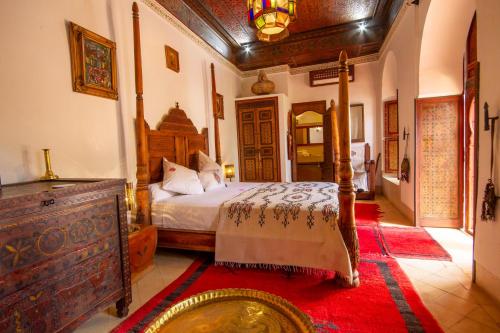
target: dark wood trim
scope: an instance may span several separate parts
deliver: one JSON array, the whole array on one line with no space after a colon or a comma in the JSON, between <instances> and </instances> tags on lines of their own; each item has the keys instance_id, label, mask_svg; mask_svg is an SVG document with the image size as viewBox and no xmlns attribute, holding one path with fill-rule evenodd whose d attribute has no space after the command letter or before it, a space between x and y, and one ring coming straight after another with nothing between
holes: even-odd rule
<instances>
[{"instance_id":1,"label":"dark wood trim","mask_svg":"<svg viewBox=\"0 0 500 333\"><path fill-rule=\"evenodd\" d=\"M136 217L136 222L147 225L151 223L150 216L149 190L148 187L150 178L149 171L149 165L147 131L148 127L144 118L143 89L142 64L139 16L139 8L135 1L132 6L133 16L134 57L135 73L136 105L136 131L137 153L137 167L136 176L137 180L136 193L137 208Z\"/></svg>"},{"instance_id":2,"label":"dark wood trim","mask_svg":"<svg viewBox=\"0 0 500 333\"><path fill-rule=\"evenodd\" d=\"M214 64L211 62L211 72L212 94L212 111L214 122L215 149L216 157L216 163L220 165L222 164L221 153L220 139L219 124L219 116L217 108L217 95L216 84Z\"/></svg>"},{"instance_id":3,"label":"dark wood trim","mask_svg":"<svg viewBox=\"0 0 500 333\"><path fill-rule=\"evenodd\" d=\"M320 101L313 101L309 102L293 103L292 106L292 111L296 116L308 111L313 111L320 114L324 115L326 112L326 103L325 99Z\"/></svg>"},{"instance_id":4,"label":"dark wood trim","mask_svg":"<svg viewBox=\"0 0 500 333\"><path fill-rule=\"evenodd\" d=\"M207 231L198 231L161 228L158 228L158 247L198 251L211 252L215 252L215 232Z\"/></svg>"},{"instance_id":5,"label":"dark wood trim","mask_svg":"<svg viewBox=\"0 0 500 333\"><path fill-rule=\"evenodd\" d=\"M213 13L217 13L202 0L156 0L160 5L167 10L215 50L243 71L288 64L292 67L297 67L329 62L338 58L341 49L347 50L350 57L357 57L375 54L380 51L385 38L395 19L397 14L404 4L403 0L379 0L373 16L365 19L370 30L368 34L353 34L358 28L359 21L354 21L291 34L286 40L276 43L267 43L255 41L240 45L221 19ZM252 49L252 53L245 52L246 45ZM247 31L251 34L256 30L248 27Z\"/></svg>"},{"instance_id":6,"label":"dark wood trim","mask_svg":"<svg viewBox=\"0 0 500 333\"><path fill-rule=\"evenodd\" d=\"M350 108L349 97L348 69L347 53L342 51L339 58L339 75L340 79L339 84L339 104L338 121L340 156L339 177L339 201L340 209L338 223L340 230L350 257L351 264L353 275L353 280L350 286L359 286L359 274L357 270L360 256L359 251L359 244L356 227L354 207L355 201L355 196L353 182L353 172L351 158Z\"/></svg>"}]
</instances>

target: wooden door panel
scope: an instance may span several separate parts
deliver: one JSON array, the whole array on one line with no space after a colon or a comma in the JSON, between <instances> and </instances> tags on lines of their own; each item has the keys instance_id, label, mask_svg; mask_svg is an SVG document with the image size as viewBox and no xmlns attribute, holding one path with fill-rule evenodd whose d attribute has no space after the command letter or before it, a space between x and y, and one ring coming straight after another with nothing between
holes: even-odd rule
<instances>
[{"instance_id":1,"label":"wooden door panel","mask_svg":"<svg viewBox=\"0 0 500 333\"><path fill-rule=\"evenodd\" d=\"M451 227L461 227L460 213L461 209L460 197L461 179L460 174L462 158L460 148L461 102L462 96L455 96L419 99L417 101L417 137L416 200L417 220L420 226Z\"/></svg>"},{"instance_id":2,"label":"wooden door panel","mask_svg":"<svg viewBox=\"0 0 500 333\"><path fill-rule=\"evenodd\" d=\"M244 162L244 172L243 177L244 175L244 181L258 181L257 174L257 169L256 164L257 166L257 160L255 159L245 159Z\"/></svg>"},{"instance_id":3,"label":"wooden door panel","mask_svg":"<svg viewBox=\"0 0 500 333\"><path fill-rule=\"evenodd\" d=\"M267 122L262 122L261 121L259 131L260 129L260 144L261 146L266 145L273 145L273 136L274 138L272 127L273 129L272 122L266 121Z\"/></svg>"},{"instance_id":4,"label":"wooden door panel","mask_svg":"<svg viewBox=\"0 0 500 333\"><path fill-rule=\"evenodd\" d=\"M251 123L243 123L242 126L243 137L242 135L243 140L242 144L245 146L254 146L255 144L255 135L254 126L253 122Z\"/></svg>"},{"instance_id":5,"label":"wooden door panel","mask_svg":"<svg viewBox=\"0 0 500 333\"><path fill-rule=\"evenodd\" d=\"M272 158L262 158L262 180L266 182L270 182L275 181L276 177L275 178L274 167L274 158L270 157Z\"/></svg>"},{"instance_id":6,"label":"wooden door panel","mask_svg":"<svg viewBox=\"0 0 500 333\"><path fill-rule=\"evenodd\" d=\"M239 142L240 172L242 181L280 181L280 172L278 124L278 113L277 98L270 98L257 100L241 101L236 103L238 118L238 134Z\"/></svg>"}]
</instances>

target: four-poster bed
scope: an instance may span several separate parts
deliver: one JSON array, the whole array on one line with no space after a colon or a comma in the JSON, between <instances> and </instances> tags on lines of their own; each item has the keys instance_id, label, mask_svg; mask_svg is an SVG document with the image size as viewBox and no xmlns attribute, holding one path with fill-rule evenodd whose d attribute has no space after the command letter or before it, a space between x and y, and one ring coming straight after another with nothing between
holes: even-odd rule
<instances>
[{"instance_id":1,"label":"four-poster bed","mask_svg":"<svg viewBox=\"0 0 500 333\"><path fill-rule=\"evenodd\" d=\"M198 150L208 155L208 129L203 129L201 135L186 114L177 106L170 110L155 130L150 129L144 118L142 71L138 7L134 2L133 13L135 70L137 101L136 129L137 133L137 222L145 224L152 224L152 213L148 185L163 181L162 158L185 167L196 170ZM339 281L347 285L354 286L360 285L357 270L359 259L359 249L354 217L354 207L355 195L352 181L353 173L350 156L351 149L350 120L348 89L348 66L346 53L342 51L339 61L339 101L338 112L333 111L332 123L335 135L334 146L337 164L338 185L329 182L328 191L335 194L335 200L338 192L338 209L325 219L325 212L331 212L333 206L325 199L321 200L324 209L317 214L334 227L329 228L339 235L341 244L336 245L346 251L346 261L349 266L349 274L340 276ZM216 230L193 230L158 226L158 246L172 248L207 251L215 251ZM220 140L216 102L216 87L213 63L211 64L213 115L214 119L215 149L216 162L221 165ZM227 202L221 201L221 216L232 209ZM245 186L243 182L240 189L230 187L229 189L247 195L248 191L240 190ZM253 188L256 197L260 195L266 190ZM288 203L283 202L279 209L284 209ZM268 191L276 191L276 188L270 189L273 185L266 187ZM261 199L273 205L264 195ZM308 207L316 207L319 202L314 202ZM282 188L295 186L283 184ZM233 202L235 207L240 207L238 202ZM249 203L249 207L257 203ZM266 211L267 216L273 215ZM292 192L297 190L291 187Z\"/></svg>"}]
</instances>

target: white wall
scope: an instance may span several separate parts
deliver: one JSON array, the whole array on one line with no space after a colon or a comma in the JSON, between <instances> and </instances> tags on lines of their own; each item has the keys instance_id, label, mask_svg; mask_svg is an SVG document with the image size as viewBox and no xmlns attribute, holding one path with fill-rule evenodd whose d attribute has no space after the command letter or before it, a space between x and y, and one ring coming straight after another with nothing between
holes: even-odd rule
<instances>
[{"instance_id":1,"label":"white wall","mask_svg":"<svg viewBox=\"0 0 500 333\"><path fill-rule=\"evenodd\" d=\"M491 293L500 301L500 202L497 203L496 218L495 222L484 222L480 220L481 203L484 187L489 176L490 144L490 132L484 131L484 117L481 109L479 128L479 158L478 197L475 249L474 255L476 262L477 273L476 275L477 283ZM498 36L500 36L500 28L497 19L500 14L500 0L479 0L477 5L478 51L478 60L480 64L480 102L481 108L486 101L490 106L490 116L500 115L500 86L497 81L500 76L500 68L498 64L500 57L500 46L498 42ZM495 162L494 177L497 195L500 195L500 155L499 134L497 130L495 141L495 151L496 155Z\"/></svg>"},{"instance_id":2,"label":"white wall","mask_svg":"<svg viewBox=\"0 0 500 333\"><path fill-rule=\"evenodd\" d=\"M461 94L463 90L463 58L469 26L475 11L475 0L440 0L438 1L431 1L427 13L423 30L419 68L419 97L441 96Z\"/></svg>"},{"instance_id":3,"label":"white wall","mask_svg":"<svg viewBox=\"0 0 500 333\"><path fill-rule=\"evenodd\" d=\"M408 144L408 156L413 167L414 159L414 133L415 128L414 123L414 101L417 96L418 87L417 54L419 41L418 28L418 11L421 7L412 6L407 9L399 24L391 37L388 41L379 61L379 80L380 88L384 86L383 78L384 66L387 63L390 67L393 61L397 64L397 69L391 69L393 75L395 74L397 83L392 82L391 85L398 89L398 98L399 128L401 132L405 126L410 133ZM400 183L400 200L393 203L400 208L405 215L411 217L414 207L414 168L411 166L409 183L403 182ZM380 89L379 108L380 129L382 132L383 120L383 101L392 95L388 92L384 93L388 95L382 96L382 88ZM400 134L399 147L399 164L404 156L404 148L405 143ZM387 57L393 58L393 60L387 60ZM379 138L381 141L382 134Z\"/></svg>"},{"instance_id":4,"label":"white wall","mask_svg":"<svg viewBox=\"0 0 500 333\"><path fill-rule=\"evenodd\" d=\"M60 0L5 2L3 9L4 14L0 23L0 43L10 46L0 53L0 88L3 104L0 120L0 174L4 183L32 180L44 174L42 148L52 148L53 169L62 177L120 177L135 179L135 100L131 0ZM240 78L231 68L223 64L203 47L177 29L143 3L139 2L141 22L145 116L150 126L155 127L165 113L178 101L199 130L210 124L211 154L214 155L210 86L210 63L215 62L218 92L224 95L225 120L220 121L221 138L236 137L234 99L239 94ZM67 24L70 20L117 43L117 52L119 101L72 92L71 71ZM165 68L164 44L174 47L180 54L180 74ZM227 162L237 161L237 147L231 142L222 140L222 159ZM31 17L20 25L20 17Z\"/></svg>"}]
</instances>

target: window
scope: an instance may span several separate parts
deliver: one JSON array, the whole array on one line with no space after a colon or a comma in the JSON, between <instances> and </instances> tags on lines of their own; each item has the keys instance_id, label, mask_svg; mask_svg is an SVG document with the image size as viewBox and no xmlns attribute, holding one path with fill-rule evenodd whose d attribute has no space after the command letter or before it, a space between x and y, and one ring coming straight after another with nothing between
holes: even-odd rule
<instances>
[{"instance_id":1,"label":"window","mask_svg":"<svg viewBox=\"0 0 500 333\"><path fill-rule=\"evenodd\" d=\"M393 101L388 101L384 103L384 169L385 173L391 173L397 175L399 171L399 140L398 117L398 104L397 100Z\"/></svg>"}]
</instances>

